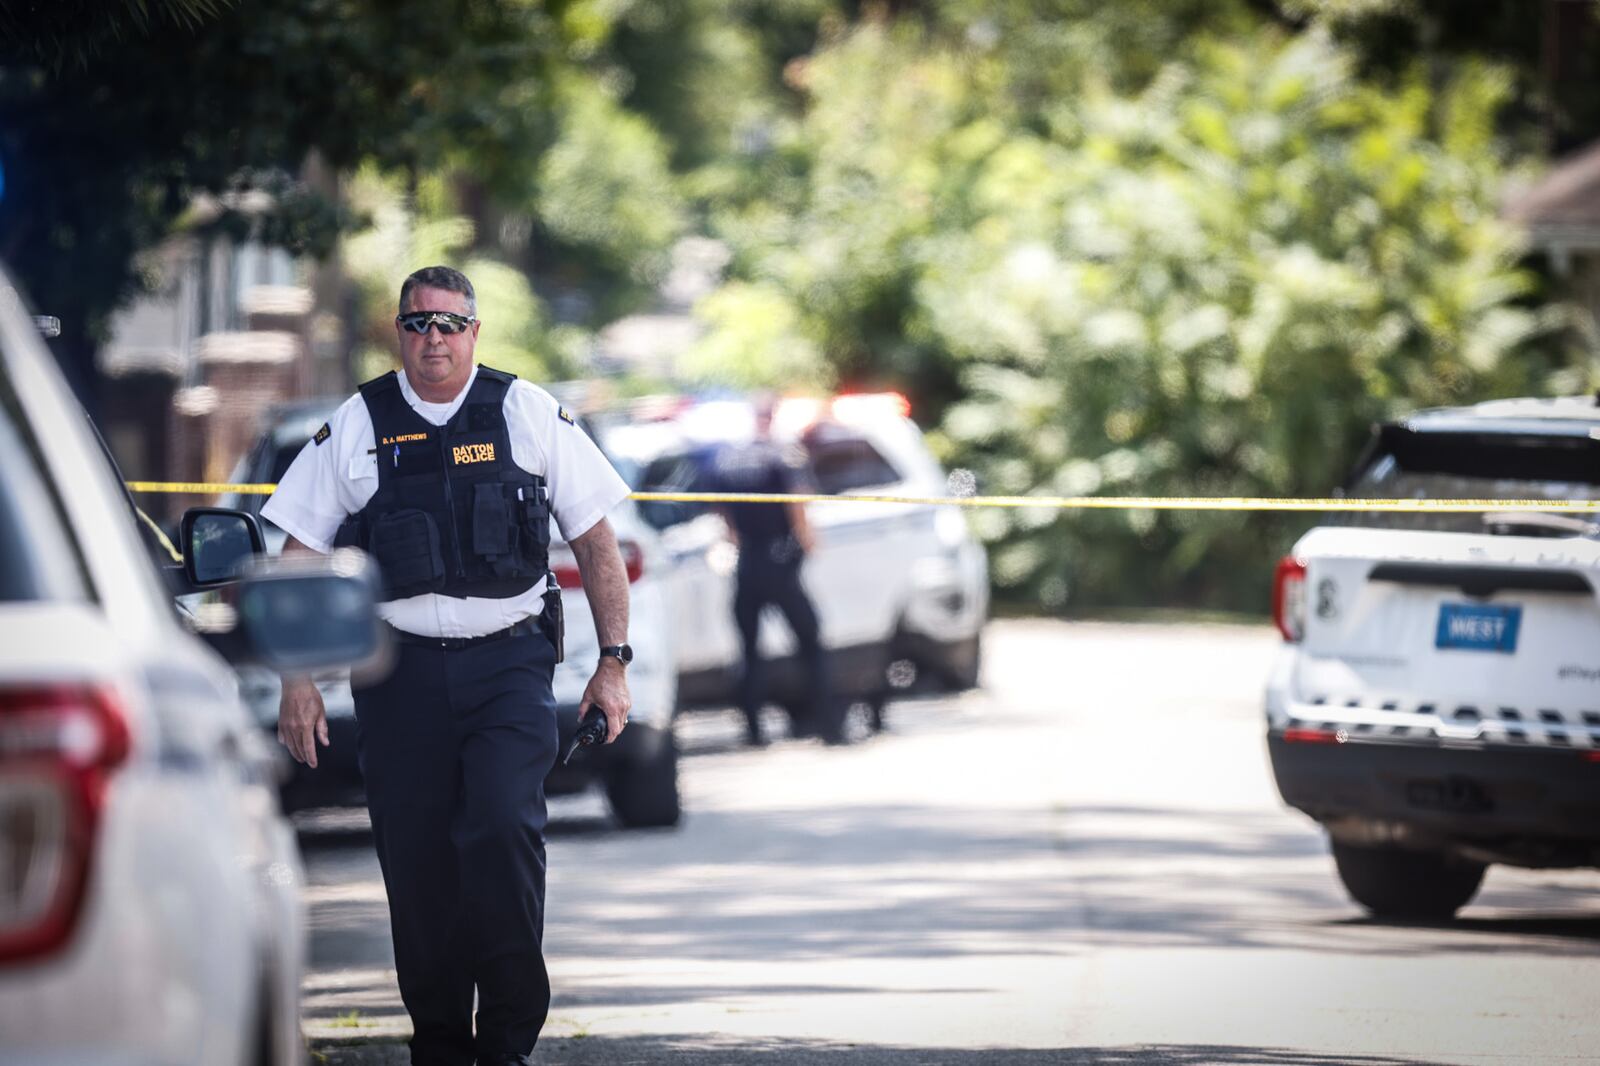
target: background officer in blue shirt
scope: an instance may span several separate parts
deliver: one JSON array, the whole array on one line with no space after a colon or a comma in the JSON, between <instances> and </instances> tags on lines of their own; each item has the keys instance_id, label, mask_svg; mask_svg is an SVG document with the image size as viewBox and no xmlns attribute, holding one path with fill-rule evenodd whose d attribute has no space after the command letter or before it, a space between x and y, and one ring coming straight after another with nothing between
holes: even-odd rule
<instances>
[{"instance_id":1,"label":"background officer in blue shirt","mask_svg":"<svg viewBox=\"0 0 1600 1066\"><path fill-rule=\"evenodd\" d=\"M557 755L558 731L551 684L556 652L545 603L549 522L553 517L576 557L603 651L579 710L604 709L608 744L623 730L631 704L626 678L629 584L607 513L629 490L577 423L542 389L473 362L479 327L472 284L456 270L433 266L412 274L402 286L397 324L402 370L366 383L304 447L261 512L290 535L286 553L357 544L376 558L386 583L379 614L395 629L398 661L388 678L354 689L360 763L389 902L399 988L413 1023L412 1063L460 1066L525 1062L547 1017L550 989L542 951L546 813L542 784ZM285 677L278 734L294 758L313 766L328 738L322 698L308 677Z\"/></svg>"},{"instance_id":2,"label":"background officer in blue shirt","mask_svg":"<svg viewBox=\"0 0 1600 1066\"><path fill-rule=\"evenodd\" d=\"M766 744L759 713L766 693L765 661L759 644L760 616L771 605L782 613L795 635L809 688L807 718L795 723L797 731L820 734L827 743L843 742L842 717L834 703L817 613L801 581L802 562L815 544L803 502L735 503L719 505L732 539L739 549L734 611L745 657L739 696L751 745ZM785 449L771 438L774 401L765 397L756 404L754 440L724 447L715 456L707 479L709 490L735 494L803 494L813 491L805 457L797 447Z\"/></svg>"}]
</instances>

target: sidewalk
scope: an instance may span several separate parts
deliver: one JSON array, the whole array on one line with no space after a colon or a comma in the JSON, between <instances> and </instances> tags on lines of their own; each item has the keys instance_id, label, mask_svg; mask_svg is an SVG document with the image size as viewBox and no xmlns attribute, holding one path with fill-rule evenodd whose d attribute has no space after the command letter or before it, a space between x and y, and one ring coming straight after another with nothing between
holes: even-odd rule
<instances>
[{"instance_id":1,"label":"sidewalk","mask_svg":"<svg viewBox=\"0 0 1600 1066\"><path fill-rule=\"evenodd\" d=\"M802 1066L1084 1066L1237 1066L1246 1062L1260 1066L1442 1066L1435 1060L1424 1058L1331 1054L1267 1048L1191 1044L1033 1049L1011 1048L919 1048L806 1040L733 1039L725 1037L588 1037L542 1040L534 1059L538 1066L652 1066L658 1062L702 1066L749 1066L750 1062ZM312 1066L410 1066L403 1042L362 1045L325 1046L312 1052ZM1472 1057L1452 1061L1480 1066L1498 1059Z\"/></svg>"}]
</instances>

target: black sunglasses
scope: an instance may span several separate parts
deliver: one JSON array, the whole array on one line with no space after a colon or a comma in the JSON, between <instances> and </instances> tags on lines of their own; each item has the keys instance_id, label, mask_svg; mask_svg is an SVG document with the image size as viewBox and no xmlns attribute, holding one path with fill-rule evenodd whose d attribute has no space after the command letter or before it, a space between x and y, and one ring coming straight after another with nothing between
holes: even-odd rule
<instances>
[{"instance_id":1,"label":"black sunglasses","mask_svg":"<svg viewBox=\"0 0 1600 1066\"><path fill-rule=\"evenodd\" d=\"M450 312L438 311L417 311L396 316L396 321L400 328L422 335L426 335L431 327L436 326L442 335L453 335L465 331L477 320L473 317Z\"/></svg>"}]
</instances>

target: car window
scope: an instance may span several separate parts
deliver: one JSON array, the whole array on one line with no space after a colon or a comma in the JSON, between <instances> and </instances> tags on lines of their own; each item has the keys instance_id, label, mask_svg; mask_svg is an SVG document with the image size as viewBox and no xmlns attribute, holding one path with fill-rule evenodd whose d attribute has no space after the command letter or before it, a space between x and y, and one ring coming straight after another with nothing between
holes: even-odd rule
<instances>
[{"instance_id":1,"label":"car window","mask_svg":"<svg viewBox=\"0 0 1600 1066\"><path fill-rule=\"evenodd\" d=\"M304 448L305 441L301 441L293 445L276 447L272 464L262 482L274 484L282 480L283 476Z\"/></svg>"},{"instance_id":2,"label":"car window","mask_svg":"<svg viewBox=\"0 0 1600 1066\"><path fill-rule=\"evenodd\" d=\"M903 479L887 459L866 439L850 436L832 436L825 438L810 437L805 441L817 490L823 494L836 494L859 489L890 485Z\"/></svg>"},{"instance_id":3,"label":"car window","mask_svg":"<svg viewBox=\"0 0 1600 1066\"><path fill-rule=\"evenodd\" d=\"M87 599L87 588L74 542L27 437L8 382L0 376L0 602L75 599Z\"/></svg>"},{"instance_id":4,"label":"car window","mask_svg":"<svg viewBox=\"0 0 1600 1066\"><path fill-rule=\"evenodd\" d=\"M1386 426L1369 457L1348 485L1348 495L1358 498L1600 500L1600 443L1586 437L1532 434L1412 432ZM1478 514L1410 514L1378 512L1345 514L1340 524L1401 528L1482 532L1484 523Z\"/></svg>"},{"instance_id":5,"label":"car window","mask_svg":"<svg viewBox=\"0 0 1600 1066\"><path fill-rule=\"evenodd\" d=\"M637 482L630 482L637 491L665 493L702 491L699 465L690 454L670 454L658 457L641 466L635 466ZM698 518L708 510L709 504L690 502L645 500L639 502L639 512L646 522L656 529L662 529Z\"/></svg>"}]
</instances>

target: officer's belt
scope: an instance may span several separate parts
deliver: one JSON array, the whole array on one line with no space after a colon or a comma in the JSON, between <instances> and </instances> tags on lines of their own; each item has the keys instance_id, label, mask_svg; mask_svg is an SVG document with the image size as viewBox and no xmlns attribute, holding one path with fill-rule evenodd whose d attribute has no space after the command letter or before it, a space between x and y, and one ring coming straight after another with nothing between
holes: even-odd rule
<instances>
[{"instance_id":1,"label":"officer's belt","mask_svg":"<svg viewBox=\"0 0 1600 1066\"><path fill-rule=\"evenodd\" d=\"M483 636L455 638L425 636L408 632L391 626L390 630L394 638L400 643L432 647L447 650L460 650L514 636L534 634L538 622L529 617L501 630Z\"/></svg>"}]
</instances>

